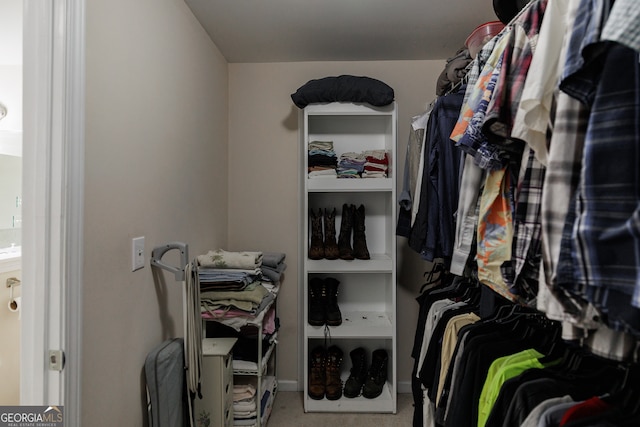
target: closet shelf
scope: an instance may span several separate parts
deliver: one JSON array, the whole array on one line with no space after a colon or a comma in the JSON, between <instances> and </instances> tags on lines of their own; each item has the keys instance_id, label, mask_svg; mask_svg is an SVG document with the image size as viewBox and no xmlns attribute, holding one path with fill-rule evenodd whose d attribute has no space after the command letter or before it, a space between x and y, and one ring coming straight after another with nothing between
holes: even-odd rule
<instances>
[{"instance_id":1,"label":"closet shelf","mask_svg":"<svg viewBox=\"0 0 640 427\"><path fill-rule=\"evenodd\" d=\"M346 311L342 313L342 324L337 327L329 327L331 338L380 338L387 339L393 337L393 325L389 316L387 313L378 311L356 311L350 312ZM314 326L306 324L306 333L309 338L324 338L324 326Z\"/></svg>"},{"instance_id":2,"label":"closet shelf","mask_svg":"<svg viewBox=\"0 0 640 427\"><path fill-rule=\"evenodd\" d=\"M310 192L324 192L328 191L333 192L387 192L393 190L393 179L389 178L354 178L350 179L328 178L311 178L307 180L307 190Z\"/></svg>"},{"instance_id":3,"label":"closet shelf","mask_svg":"<svg viewBox=\"0 0 640 427\"><path fill-rule=\"evenodd\" d=\"M325 273L329 272L334 273L346 272L351 273L391 273L393 270L393 263L392 258L385 254L377 254L373 253L370 260L353 260L349 261L341 260L307 260L307 273Z\"/></svg>"},{"instance_id":4,"label":"closet shelf","mask_svg":"<svg viewBox=\"0 0 640 427\"><path fill-rule=\"evenodd\" d=\"M233 371L235 375L246 375L250 376L265 375L267 371L269 361L272 355L275 350L277 337L277 332L275 332L272 338L270 343L269 348L263 357L262 357L260 369L258 369L257 363L253 362L247 362L255 364L255 368L251 369L238 368L234 367L240 364L235 362Z\"/></svg>"},{"instance_id":5,"label":"closet shelf","mask_svg":"<svg viewBox=\"0 0 640 427\"><path fill-rule=\"evenodd\" d=\"M383 388L382 394L378 397L374 399L368 399L361 396L354 398L347 398L343 396L339 399L334 401L330 401L326 399L320 400L307 400L307 405L308 411L317 412L348 412L377 413L394 413L394 398L391 389L392 387L388 381ZM344 383L347 379L348 375L342 375L341 378Z\"/></svg>"}]
</instances>

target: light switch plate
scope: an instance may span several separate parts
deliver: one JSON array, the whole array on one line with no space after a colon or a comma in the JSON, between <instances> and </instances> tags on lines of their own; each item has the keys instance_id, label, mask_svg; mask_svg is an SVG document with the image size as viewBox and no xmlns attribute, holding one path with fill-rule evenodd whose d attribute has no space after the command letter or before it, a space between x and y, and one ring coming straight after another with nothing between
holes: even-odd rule
<instances>
[{"instance_id":1,"label":"light switch plate","mask_svg":"<svg viewBox=\"0 0 640 427\"><path fill-rule=\"evenodd\" d=\"M64 352L60 350L49 350L49 370L56 371L62 371L64 364Z\"/></svg>"},{"instance_id":2,"label":"light switch plate","mask_svg":"<svg viewBox=\"0 0 640 427\"><path fill-rule=\"evenodd\" d=\"M132 271L138 270L144 267L145 261L145 256L144 249L145 245L144 236L140 237L132 238Z\"/></svg>"}]
</instances>

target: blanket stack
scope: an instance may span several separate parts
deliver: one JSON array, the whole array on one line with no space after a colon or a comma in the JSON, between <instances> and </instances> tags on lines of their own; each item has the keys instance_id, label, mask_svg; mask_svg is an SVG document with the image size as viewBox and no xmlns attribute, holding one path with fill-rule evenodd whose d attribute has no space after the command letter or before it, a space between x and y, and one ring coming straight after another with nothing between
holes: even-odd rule
<instances>
[{"instance_id":1,"label":"blanket stack","mask_svg":"<svg viewBox=\"0 0 640 427\"><path fill-rule=\"evenodd\" d=\"M247 319L251 319L263 313L265 309L271 305L277 295L283 273L286 268L285 253L244 251L240 252L230 252L219 248L197 257L197 273L199 282L201 314L203 318L229 321L228 325L238 330ZM273 326L268 321L265 328Z\"/></svg>"},{"instance_id":2,"label":"blanket stack","mask_svg":"<svg viewBox=\"0 0 640 427\"><path fill-rule=\"evenodd\" d=\"M251 384L234 384L233 395L234 425L255 425L257 417L256 392L255 386Z\"/></svg>"},{"instance_id":3,"label":"blanket stack","mask_svg":"<svg viewBox=\"0 0 640 427\"><path fill-rule=\"evenodd\" d=\"M257 422L257 405L260 404L260 410L261 418L263 421L268 414L265 413L270 406L269 403L274 399L275 377L269 376L265 376L261 386L262 392L260 396L254 384L250 383L244 384L234 384L233 396L234 402L233 406L234 410L234 426L257 426L263 424Z\"/></svg>"}]
</instances>

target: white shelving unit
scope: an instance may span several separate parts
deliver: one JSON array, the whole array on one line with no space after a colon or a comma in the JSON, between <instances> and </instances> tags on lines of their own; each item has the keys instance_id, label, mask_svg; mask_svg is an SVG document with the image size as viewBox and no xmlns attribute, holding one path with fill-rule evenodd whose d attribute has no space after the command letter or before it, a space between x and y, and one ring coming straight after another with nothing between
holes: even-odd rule
<instances>
[{"instance_id":1,"label":"white shelving unit","mask_svg":"<svg viewBox=\"0 0 640 427\"><path fill-rule=\"evenodd\" d=\"M302 235L301 254L302 266L301 291L303 295L304 373L304 407L306 412L361 412L396 413L397 406L396 337L396 242L395 238L396 216L396 161L397 115L395 103L384 107L374 107L367 104L330 103L309 105L303 110L301 128L301 197ZM309 354L314 347L325 344L325 326L310 326L307 320L308 283L314 277L339 279L338 305L342 314L342 325L329 328L331 345L336 345L345 353L341 368L342 383L348 378L351 365L349 352L358 347L364 347L367 352L367 363L371 364L371 353L377 349L385 349L389 357L387 382L380 396L371 400L364 397L314 400L308 396L308 372ZM310 241L309 211L336 208L336 231L339 236L342 206L346 203L365 207L366 240L371 260L310 260L307 255ZM388 178L309 178L307 173L308 159L308 144L313 141L332 141L337 157L346 152L363 152L367 150L386 150L389 157Z\"/></svg>"}]
</instances>

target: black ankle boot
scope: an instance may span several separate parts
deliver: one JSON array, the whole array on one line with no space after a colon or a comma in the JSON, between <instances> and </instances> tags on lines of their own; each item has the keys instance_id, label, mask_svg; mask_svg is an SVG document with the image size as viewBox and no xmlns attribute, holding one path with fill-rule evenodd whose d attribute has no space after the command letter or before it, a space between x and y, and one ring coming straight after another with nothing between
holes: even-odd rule
<instances>
[{"instance_id":1,"label":"black ankle boot","mask_svg":"<svg viewBox=\"0 0 640 427\"><path fill-rule=\"evenodd\" d=\"M371 399L377 397L381 394L387 378L388 360L387 352L383 349L378 349L373 352L371 365L362 390L363 397Z\"/></svg>"},{"instance_id":2,"label":"black ankle boot","mask_svg":"<svg viewBox=\"0 0 640 427\"><path fill-rule=\"evenodd\" d=\"M366 354L364 348L358 347L350 352L350 357L352 364L349 377L345 383L344 390L344 396L348 398L354 398L359 396L367 375Z\"/></svg>"},{"instance_id":3,"label":"black ankle boot","mask_svg":"<svg viewBox=\"0 0 640 427\"><path fill-rule=\"evenodd\" d=\"M325 301L326 313L326 321L327 325L332 326L337 326L341 325L342 321L341 314L337 301L338 290L338 286L340 282L337 279L329 277L324 280L325 292L326 297Z\"/></svg>"},{"instance_id":4,"label":"black ankle boot","mask_svg":"<svg viewBox=\"0 0 640 427\"><path fill-rule=\"evenodd\" d=\"M323 326L326 322L326 310L327 302L324 280L316 277L314 277L309 280L308 295L308 323L313 326Z\"/></svg>"}]
</instances>

